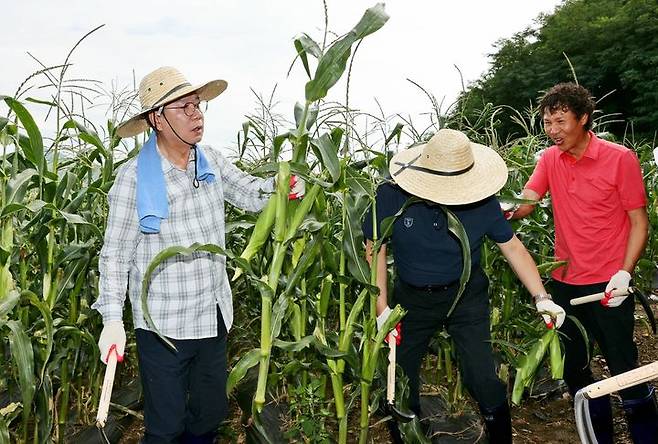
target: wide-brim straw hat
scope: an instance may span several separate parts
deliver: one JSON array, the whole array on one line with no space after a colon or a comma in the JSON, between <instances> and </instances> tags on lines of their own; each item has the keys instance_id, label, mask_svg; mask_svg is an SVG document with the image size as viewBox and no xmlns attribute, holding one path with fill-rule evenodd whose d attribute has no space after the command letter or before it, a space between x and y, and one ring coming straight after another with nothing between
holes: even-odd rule
<instances>
[{"instance_id":1,"label":"wide-brim straw hat","mask_svg":"<svg viewBox=\"0 0 658 444\"><path fill-rule=\"evenodd\" d=\"M138 93L142 109L135 115L118 125L116 132L119 137L131 137L141 133L148 129L146 118L147 113L187 95L191 93L196 92L201 100L208 101L215 98L227 88L227 82L223 80L214 80L198 85L193 85L174 67L160 67L144 77L140 83Z\"/></svg>"},{"instance_id":2,"label":"wide-brim straw hat","mask_svg":"<svg viewBox=\"0 0 658 444\"><path fill-rule=\"evenodd\" d=\"M414 146L398 153L392 158L389 167L392 178L401 188L414 195L433 202L448 205L459 205L477 202L495 194L505 185L508 175L508 170L504 161L498 153L489 147L471 142L465 134L459 131L448 129L440 129L427 143Z\"/></svg>"}]
</instances>

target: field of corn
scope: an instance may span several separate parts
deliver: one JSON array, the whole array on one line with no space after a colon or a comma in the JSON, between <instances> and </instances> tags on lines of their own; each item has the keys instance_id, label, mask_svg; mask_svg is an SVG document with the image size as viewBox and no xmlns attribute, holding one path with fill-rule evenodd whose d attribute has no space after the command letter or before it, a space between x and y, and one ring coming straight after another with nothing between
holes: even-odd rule
<instances>
[{"instance_id":1,"label":"field of corn","mask_svg":"<svg viewBox=\"0 0 658 444\"><path fill-rule=\"evenodd\" d=\"M359 113L346 106L323 100L341 76L349 74L351 55L362 40L385 25L388 18L381 4L367 10L354 29L323 48L304 33L294 41L296 61L309 77L289 120L264 105L246 120L239 134L234 160L242 168L262 177L277 175L278 188L264 211L257 216L228 207L226 249L213 245L185 245L163 252L151 267L176 255L201 250L226 255L236 306L235 324L229 338L229 394L235 415L241 414L257 442L276 442L274 434L289 442L369 442L370 427L384 416L377 409L384 396L387 347L375 325L376 276L365 260L361 222L379 184L387 179L387 166L391 153L427 139L441 127L461 129L474 141L491 146L504 156L511 175L500 196L514 199L532 171L537 153L548 145L535 112L519 112L516 119L526 136L513 140L500 140L496 133L497 106L484 108L478 121L466 121L456 109L441 110L431 93L419 86L419 93L428 96L428 123L421 128L403 117ZM0 401L0 442L83 442L72 437L93 427L104 370L96 343L102 327L101 317L89 308L98 296L98 258L107 216L107 195L118 167L137 153L144 139L118 140L113 127L135 106L134 98L119 102L105 125L89 121L80 105L95 85L70 82L67 76L68 57L63 65L45 68L27 79L12 96L0 96L3 112L0 122ZM499 374L509 384L512 401L521 405L537 374L544 372L560 379L562 359L558 333L546 330L529 301L529 297L493 244L484 245L483 266L491 281L492 335L501 364ZM468 409L449 335L438 332L424 369L449 413ZM547 201L539 211L513 226L546 277L552 268L552 216ZM658 226L657 202L658 174L649 143L621 140L636 151L642 164L648 193L651 227ZM137 362L130 310L126 310L127 358L120 366L115 384L116 392L136 386ZM653 233L636 273L636 284L648 290L657 267L658 239ZM306 196L300 201L288 201L287 177L293 172L307 179ZM45 138L33 116L32 107L46 107L56 128L54 136ZM115 418L139 418L139 410L115 398L111 411ZM263 413L274 405L285 414L280 430L272 430ZM36 80L48 83L46 98L27 97L28 85ZM402 430L410 442L419 442L417 423ZM387 324L391 328L404 313L396 309ZM224 430L226 441L238 439L236 430ZM398 394L405 392L404 378L398 378ZM602 115L594 131L604 132Z\"/></svg>"}]
</instances>

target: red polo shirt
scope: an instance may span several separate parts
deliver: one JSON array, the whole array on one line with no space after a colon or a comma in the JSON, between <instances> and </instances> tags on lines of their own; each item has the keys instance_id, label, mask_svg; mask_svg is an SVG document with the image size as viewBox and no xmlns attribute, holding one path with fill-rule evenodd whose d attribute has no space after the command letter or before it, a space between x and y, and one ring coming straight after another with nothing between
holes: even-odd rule
<instances>
[{"instance_id":1,"label":"red polo shirt","mask_svg":"<svg viewBox=\"0 0 658 444\"><path fill-rule=\"evenodd\" d=\"M555 225L555 255L557 260L567 260L568 264L555 270L552 278L565 283L580 285L605 282L622 267L630 229L630 221L627 211L646 206L647 201L639 162L634 152L622 146L598 138L590 131L591 138L583 157L579 160L553 146L547 149L538 162L533 173L525 187L534 191L542 197L550 191Z\"/></svg>"}]
</instances>

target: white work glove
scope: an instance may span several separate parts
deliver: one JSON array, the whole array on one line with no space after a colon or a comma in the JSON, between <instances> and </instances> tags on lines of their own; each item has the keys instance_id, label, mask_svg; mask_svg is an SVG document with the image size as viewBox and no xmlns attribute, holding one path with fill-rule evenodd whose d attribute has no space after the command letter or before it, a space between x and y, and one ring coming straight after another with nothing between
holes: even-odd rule
<instances>
[{"instance_id":1,"label":"white work glove","mask_svg":"<svg viewBox=\"0 0 658 444\"><path fill-rule=\"evenodd\" d=\"M123 360L126 341L126 336L122 321L118 320L116 321L109 321L105 323L99 339L98 345L100 352L100 358L103 363L107 364L108 359L113 346L116 351L117 357L117 361L120 362Z\"/></svg>"},{"instance_id":2,"label":"white work glove","mask_svg":"<svg viewBox=\"0 0 658 444\"><path fill-rule=\"evenodd\" d=\"M380 330L390 315L392 311L388 306L376 317L377 329ZM393 335L396 339L396 345L400 345L401 341L401 324L398 322L394 329L390 331L385 340L388 344L388 336Z\"/></svg>"},{"instance_id":3,"label":"white work glove","mask_svg":"<svg viewBox=\"0 0 658 444\"><path fill-rule=\"evenodd\" d=\"M564 321L566 316L564 309L559 305L555 303L550 299L542 299L535 304L537 310L541 315L543 319L546 324L547 328L553 328L553 319L555 319L555 328L560 328Z\"/></svg>"},{"instance_id":4,"label":"white work glove","mask_svg":"<svg viewBox=\"0 0 658 444\"><path fill-rule=\"evenodd\" d=\"M612 276L605 289L605 297L601 301L601 305L608 307L618 307L628 296L628 294L620 296L612 296L611 292L614 290L623 291L628 291L631 279L631 274L624 270L620 270Z\"/></svg>"},{"instance_id":5,"label":"white work glove","mask_svg":"<svg viewBox=\"0 0 658 444\"><path fill-rule=\"evenodd\" d=\"M305 183L304 179L299 176L295 175L290 175L290 187L289 200L301 199L305 193Z\"/></svg>"}]
</instances>

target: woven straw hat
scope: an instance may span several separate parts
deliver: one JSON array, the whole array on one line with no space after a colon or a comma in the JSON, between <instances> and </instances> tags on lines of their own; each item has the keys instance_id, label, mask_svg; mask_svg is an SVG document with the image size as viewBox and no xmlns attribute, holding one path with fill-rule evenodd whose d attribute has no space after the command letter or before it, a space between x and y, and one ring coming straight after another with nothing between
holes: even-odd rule
<instances>
[{"instance_id":1,"label":"woven straw hat","mask_svg":"<svg viewBox=\"0 0 658 444\"><path fill-rule=\"evenodd\" d=\"M174 101L193 92L197 92L200 99L208 101L215 98L227 88L227 82L223 80L213 80L201 85L191 85L183 75L176 69L172 67L161 67L143 77L140 83L138 93L141 106L140 112L118 126L116 132L118 136L123 138L133 136L148 130L148 124L145 117L147 113L161 106Z\"/></svg>"},{"instance_id":2,"label":"woven straw hat","mask_svg":"<svg viewBox=\"0 0 658 444\"><path fill-rule=\"evenodd\" d=\"M389 170L394 181L407 192L427 200L446 205L458 205L476 202L495 194L506 184L508 173L507 166L502 158L491 148L471 142L466 135L459 131L448 129L441 129L425 144L417 145L396 154L391 160Z\"/></svg>"}]
</instances>

